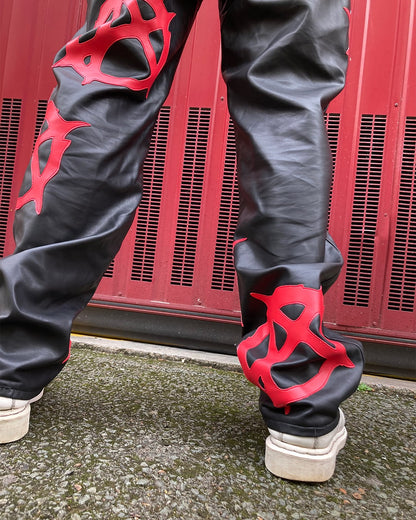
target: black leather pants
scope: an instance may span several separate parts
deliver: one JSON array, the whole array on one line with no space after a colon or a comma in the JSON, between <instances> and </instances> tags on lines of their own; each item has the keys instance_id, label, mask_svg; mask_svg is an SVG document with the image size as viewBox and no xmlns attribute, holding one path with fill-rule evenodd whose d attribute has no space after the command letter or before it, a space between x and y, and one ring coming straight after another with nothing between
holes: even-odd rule
<instances>
[{"instance_id":1,"label":"black leather pants","mask_svg":"<svg viewBox=\"0 0 416 520\"><path fill-rule=\"evenodd\" d=\"M355 390L362 371L362 357L359 343L322 331L322 294L336 278L343 259L326 232L331 162L322 111L343 86L347 61L348 19L345 0L221 0L220 5L224 77L228 88L229 108L236 127L241 207L235 250L245 336L237 351L247 377L261 388L261 410L268 426L297 435L316 435L328 432L337 421L339 403ZM15 226L16 252L0 262L0 395L24 399L33 397L60 372L68 358L70 329L75 316L87 304L128 230L141 196L140 172L157 114L168 93L180 55L200 3L196 0L90 0L86 24L55 58L54 68L57 84L18 199Z\"/></svg>"}]
</instances>

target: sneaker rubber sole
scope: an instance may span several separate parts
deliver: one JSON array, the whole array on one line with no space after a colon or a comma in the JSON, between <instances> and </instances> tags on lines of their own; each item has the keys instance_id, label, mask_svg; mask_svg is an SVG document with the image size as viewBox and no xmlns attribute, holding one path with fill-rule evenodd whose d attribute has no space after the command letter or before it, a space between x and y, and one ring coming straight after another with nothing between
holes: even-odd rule
<instances>
[{"instance_id":1,"label":"sneaker rubber sole","mask_svg":"<svg viewBox=\"0 0 416 520\"><path fill-rule=\"evenodd\" d=\"M347 431L344 426L333 438L328 446L321 449L306 448L275 440L269 436L266 440L265 463L267 469L276 476L289 480L308 482L324 482L330 479L334 472L336 463L336 458L339 451L344 447L347 437Z\"/></svg>"},{"instance_id":2,"label":"sneaker rubber sole","mask_svg":"<svg viewBox=\"0 0 416 520\"><path fill-rule=\"evenodd\" d=\"M42 392L30 400L28 400L24 406L4 411L0 415L0 444L15 442L25 436L28 432L29 428L29 424L31 404L32 403L39 400L43 394L43 389Z\"/></svg>"},{"instance_id":3,"label":"sneaker rubber sole","mask_svg":"<svg viewBox=\"0 0 416 520\"><path fill-rule=\"evenodd\" d=\"M0 444L8 443L16 441L20 439L27 434L29 429L30 407L30 403L26 403L28 404L22 408L18 408L8 411L7 415L1 416L0 414Z\"/></svg>"}]
</instances>

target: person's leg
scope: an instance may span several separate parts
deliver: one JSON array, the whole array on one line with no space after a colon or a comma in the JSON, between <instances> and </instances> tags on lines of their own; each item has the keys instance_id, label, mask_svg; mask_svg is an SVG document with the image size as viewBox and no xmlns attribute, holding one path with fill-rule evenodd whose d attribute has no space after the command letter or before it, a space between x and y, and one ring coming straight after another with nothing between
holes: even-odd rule
<instances>
[{"instance_id":1,"label":"person's leg","mask_svg":"<svg viewBox=\"0 0 416 520\"><path fill-rule=\"evenodd\" d=\"M223 53L223 75L227 84L229 107L236 131L241 208L235 243L235 261L239 284L244 337L237 350L245 375L261 389L260 408L268 428L292 438L322 437L340 428L342 437L332 451L324 475L299 471L294 461L291 472L281 465L270 443L266 449L266 464L276 475L303 480L326 480L332 472L336 454L345 440L346 435L338 405L357 388L363 364L361 344L323 329L323 294L336 279L342 263L342 257L327 232L328 201L331 175L331 157L322 112L343 87L347 63L348 29L348 2L343 0L224 0L220 3ZM300 465L305 467L309 462L300 457Z\"/></svg>"},{"instance_id":2,"label":"person's leg","mask_svg":"<svg viewBox=\"0 0 416 520\"><path fill-rule=\"evenodd\" d=\"M0 261L0 408L0 428L5 429L7 410L23 407L22 402L32 400L61 371L69 356L69 338L73 320L92 296L102 275L119 248L132 220L141 197L141 169L158 111L168 93L179 58L201 0L89 0L86 24L58 54L53 65L58 85L52 95L40 135L18 199L14 228L16 248L12 255Z\"/></svg>"}]
</instances>

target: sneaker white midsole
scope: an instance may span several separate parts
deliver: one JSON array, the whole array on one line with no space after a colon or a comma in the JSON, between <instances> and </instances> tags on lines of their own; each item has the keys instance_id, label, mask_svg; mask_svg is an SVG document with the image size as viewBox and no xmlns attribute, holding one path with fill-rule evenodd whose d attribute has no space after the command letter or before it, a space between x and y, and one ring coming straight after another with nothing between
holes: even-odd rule
<instances>
[{"instance_id":1,"label":"sneaker white midsole","mask_svg":"<svg viewBox=\"0 0 416 520\"><path fill-rule=\"evenodd\" d=\"M327 434L319 437L298 437L271 430L270 435L266 440L265 465L270 472L279 477L291 480L307 482L325 482L334 474L337 454L344 447L347 437L347 433L344 416L340 410L340 419L336 428Z\"/></svg>"},{"instance_id":2,"label":"sneaker white midsole","mask_svg":"<svg viewBox=\"0 0 416 520\"><path fill-rule=\"evenodd\" d=\"M29 401L26 406L5 411L0 411L0 444L2 444L16 441L23 437L29 431L30 405Z\"/></svg>"},{"instance_id":3,"label":"sneaker white midsole","mask_svg":"<svg viewBox=\"0 0 416 520\"><path fill-rule=\"evenodd\" d=\"M284 451L290 453L302 455L309 455L315 457L321 457L334 451L338 452L345 444L347 437L347 431L344 426L333 438L328 446L321 448L308 448L287 443L276 439L271 436L267 437L266 443L268 439L270 445L270 449L274 449L277 451Z\"/></svg>"}]
</instances>

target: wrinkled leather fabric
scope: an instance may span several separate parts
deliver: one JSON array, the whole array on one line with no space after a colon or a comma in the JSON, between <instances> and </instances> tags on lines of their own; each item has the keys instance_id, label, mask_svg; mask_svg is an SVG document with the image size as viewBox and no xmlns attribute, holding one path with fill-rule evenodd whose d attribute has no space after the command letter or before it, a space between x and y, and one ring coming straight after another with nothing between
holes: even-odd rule
<instances>
[{"instance_id":1,"label":"wrinkled leather fabric","mask_svg":"<svg viewBox=\"0 0 416 520\"><path fill-rule=\"evenodd\" d=\"M19 194L14 230L17 247L13 255L0 261L0 395L24 399L32 398L58 374L68 359L70 331L73 319L87 304L129 228L141 197L141 170L157 114L168 93L185 42L198 9L200 1L158 0L89 0L86 24L55 57L54 72L57 82L48 107L46 121ZM272 295L278 287L298 286L325 292L337 277L343 259L326 231L331 164L331 159L322 112L344 85L347 62L348 28L347 3L340 0L231 0L219 2L223 54L222 71L227 84L229 109L236 128L241 211L236 236L235 259L240 291L244 338L250 337L268 322L266 304L252 294ZM337 367L322 389L304 399L278 408L262 390L261 409L268 426L301 435L309 434L311 427L324 434L337 422L339 403L355 389L363 368L359 344L338 339L346 348L353 367ZM293 355L299 366L316 362L316 355L304 346ZM139 46L132 35L149 32L152 27L152 40ZM50 173L50 179L43 186L36 171Z\"/></svg>"},{"instance_id":2,"label":"wrinkled leather fabric","mask_svg":"<svg viewBox=\"0 0 416 520\"><path fill-rule=\"evenodd\" d=\"M283 311L275 318L277 305L285 306L272 297L278 288L289 294L291 286L326 292L335 281L342 265L342 257L331 237L327 234L329 193L332 163L323 116L329 102L343 89L348 59L348 2L304 0L285 1L237 0L222 3L222 19L223 74L227 84L229 109L236 128L240 199L240 213L235 242L235 263L238 276L244 337L237 350L246 376L261 389L260 408L267 425L272 429L297 435L313 436L326 434L337 425L339 404L354 391L359 382L363 365L362 348L358 342L325 330L322 325L324 308L321 298L314 301L308 313L314 317L316 330L311 335L310 325L299 317L294 322L300 339L291 338L289 325ZM345 352L345 366L334 363L323 388L317 384L331 359L339 355L336 345ZM292 400L282 405L277 397L275 403L264 390L266 378L270 382L268 394L290 394ZM297 301L287 303L287 307L302 306L301 290ZM306 388L315 388L312 394L294 399ZM276 329L285 340L276 341ZM262 365L260 378L255 365Z\"/></svg>"}]
</instances>

